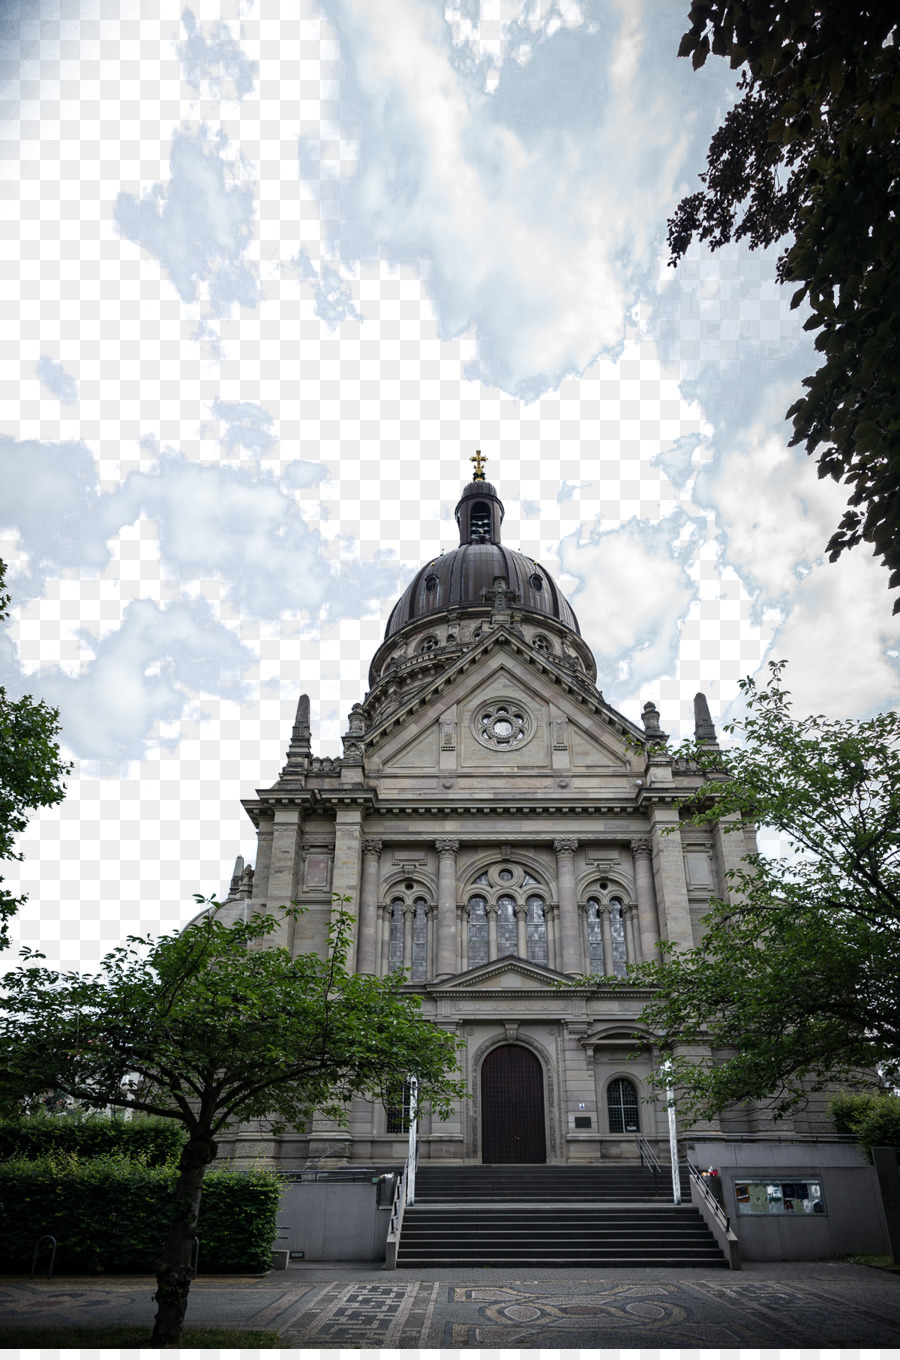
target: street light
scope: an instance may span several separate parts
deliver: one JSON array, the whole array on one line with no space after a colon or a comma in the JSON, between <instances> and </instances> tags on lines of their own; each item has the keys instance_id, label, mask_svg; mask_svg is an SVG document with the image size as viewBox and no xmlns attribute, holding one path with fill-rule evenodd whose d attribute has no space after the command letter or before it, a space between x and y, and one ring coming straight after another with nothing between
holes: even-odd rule
<instances>
[{"instance_id":1,"label":"street light","mask_svg":"<svg viewBox=\"0 0 900 1360\"><path fill-rule=\"evenodd\" d=\"M662 1069L666 1076L666 1090L670 1151L672 1174L673 1202L677 1206L681 1204L681 1191L679 1170L674 1093L671 1083L672 1064L671 1060L666 1060L662 1065Z\"/></svg>"}]
</instances>

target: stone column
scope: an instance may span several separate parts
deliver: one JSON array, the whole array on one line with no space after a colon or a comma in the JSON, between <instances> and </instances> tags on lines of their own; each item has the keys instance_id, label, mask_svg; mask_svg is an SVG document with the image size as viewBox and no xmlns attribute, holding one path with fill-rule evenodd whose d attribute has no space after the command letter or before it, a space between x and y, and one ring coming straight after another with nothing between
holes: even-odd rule
<instances>
[{"instance_id":1,"label":"stone column","mask_svg":"<svg viewBox=\"0 0 900 1360\"><path fill-rule=\"evenodd\" d=\"M299 809L295 806L279 806L275 810L267 902L268 914L278 917L278 907L289 906L297 898L299 890L300 852L300 834L302 826ZM280 946L292 950L295 924L290 918L282 918L282 923L278 931L267 937L266 943L272 947Z\"/></svg>"},{"instance_id":2,"label":"stone column","mask_svg":"<svg viewBox=\"0 0 900 1360\"><path fill-rule=\"evenodd\" d=\"M548 966L555 969L559 970L558 955L558 919L558 908L556 904L546 903L544 910L547 940Z\"/></svg>"},{"instance_id":3,"label":"stone column","mask_svg":"<svg viewBox=\"0 0 900 1360\"><path fill-rule=\"evenodd\" d=\"M412 974L413 956L415 908L414 904L405 904L403 908L403 957L402 966L410 979Z\"/></svg>"},{"instance_id":4,"label":"stone column","mask_svg":"<svg viewBox=\"0 0 900 1360\"><path fill-rule=\"evenodd\" d=\"M264 903L268 901L268 888L271 868L274 825L274 816L268 808L260 817L258 836L257 854L254 878L254 897L257 902Z\"/></svg>"},{"instance_id":5,"label":"stone column","mask_svg":"<svg viewBox=\"0 0 900 1360\"><path fill-rule=\"evenodd\" d=\"M631 964L636 965L641 961L636 915L636 905L627 903L622 909L625 926L626 949L628 960Z\"/></svg>"},{"instance_id":6,"label":"stone column","mask_svg":"<svg viewBox=\"0 0 900 1360\"><path fill-rule=\"evenodd\" d=\"M451 977L455 972L457 952L456 925L456 891L458 839L439 839L435 843L439 858L438 873L437 930L436 968L435 975L438 979Z\"/></svg>"},{"instance_id":7,"label":"stone column","mask_svg":"<svg viewBox=\"0 0 900 1360\"><path fill-rule=\"evenodd\" d=\"M464 973L468 968L468 939L469 909L467 904L458 904L457 909L457 930L459 971Z\"/></svg>"},{"instance_id":8,"label":"stone column","mask_svg":"<svg viewBox=\"0 0 900 1360\"><path fill-rule=\"evenodd\" d=\"M333 921L342 910L357 919L357 933L360 908L360 886L361 874L363 809L351 806L336 808L335 845L333 882L333 892L341 897L351 898L349 902L335 901L332 910ZM351 940L350 958L354 958L353 947L355 941Z\"/></svg>"},{"instance_id":9,"label":"stone column","mask_svg":"<svg viewBox=\"0 0 900 1360\"><path fill-rule=\"evenodd\" d=\"M365 839L362 846L363 858L359 916L359 932L357 956L357 972L375 975L378 873L383 841L375 839Z\"/></svg>"},{"instance_id":10,"label":"stone column","mask_svg":"<svg viewBox=\"0 0 900 1360\"><path fill-rule=\"evenodd\" d=\"M579 842L574 838L557 838L553 843L556 854L559 891L559 906L562 953L561 971L572 974L580 974L585 971L580 938L580 926L577 908L574 854Z\"/></svg>"},{"instance_id":11,"label":"stone column","mask_svg":"<svg viewBox=\"0 0 900 1360\"><path fill-rule=\"evenodd\" d=\"M603 957L603 970L604 976L615 976L615 969L611 925L611 915L612 907L603 903L600 908Z\"/></svg>"},{"instance_id":12,"label":"stone column","mask_svg":"<svg viewBox=\"0 0 900 1360\"><path fill-rule=\"evenodd\" d=\"M517 953L520 958L527 959L527 906L518 903L515 908L515 913L517 933Z\"/></svg>"},{"instance_id":13,"label":"stone column","mask_svg":"<svg viewBox=\"0 0 900 1360\"><path fill-rule=\"evenodd\" d=\"M488 962L496 960L498 953L498 905L488 903L486 907L486 913L488 929Z\"/></svg>"},{"instance_id":14,"label":"stone column","mask_svg":"<svg viewBox=\"0 0 900 1360\"><path fill-rule=\"evenodd\" d=\"M585 962L585 968L590 972L592 968L589 927L589 910L587 904L583 902L578 904L579 925L582 951Z\"/></svg>"},{"instance_id":15,"label":"stone column","mask_svg":"<svg viewBox=\"0 0 900 1360\"><path fill-rule=\"evenodd\" d=\"M653 864L660 923L664 928L665 937L679 947L689 949L694 944L685 876L683 851L680 834L680 821L677 811L656 807L651 812ZM667 833L670 826L676 828L672 834Z\"/></svg>"},{"instance_id":16,"label":"stone column","mask_svg":"<svg viewBox=\"0 0 900 1360\"><path fill-rule=\"evenodd\" d=\"M388 971L388 958L390 934L390 907L380 903L377 910L376 955L376 965L378 976L384 976Z\"/></svg>"},{"instance_id":17,"label":"stone column","mask_svg":"<svg viewBox=\"0 0 900 1360\"><path fill-rule=\"evenodd\" d=\"M631 840L631 848L634 866L641 951L642 957L646 960L655 959L658 955L657 947L660 937L657 907L653 876L651 842L648 837Z\"/></svg>"},{"instance_id":18,"label":"stone column","mask_svg":"<svg viewBox=\"0 0 900 1360\"><path fill-rule=\"evenodd\" d=\"M425 976L428 981L435 978L436 957L438 949L438 918L437 909L433 904L429 904L424 908L426 928L426 951Z\"/></svg>"}]
</instances>

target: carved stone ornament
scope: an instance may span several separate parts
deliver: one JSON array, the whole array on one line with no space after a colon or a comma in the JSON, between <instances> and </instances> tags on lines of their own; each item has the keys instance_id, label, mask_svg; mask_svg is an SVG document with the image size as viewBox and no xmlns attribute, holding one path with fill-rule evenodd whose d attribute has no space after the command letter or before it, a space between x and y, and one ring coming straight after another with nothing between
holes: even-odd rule
<instances>
[{"instance_id":1,"label":"carved stone ornament","mask_svg":"<svg viewBox=\"0 0 900 1360\"><path fill-rule=\"evenodd\" d=\"M652 855L652 847L650 839L642 837L633 839L630 842L631 851L635 859L642 858L650 858Z\"/></svg>"},{"instance_id":2,"label":"carved stone ornament","mask_svg":"<svg viewBox=\"0 0 900 1360\"><path fill-rule=\"evenodd\" d=\"M453 856L457 854L459 847L459 840L452 838L442 838L435 841L435 846L438 852L442 857L446 855Z\"/></svg>"},{"instance_id":3,"label":"carved stone ornament","mask_svg":"<svg viewBox=\"0 0 900 1360\"><path fill-rule=\"evenodd\" d=\"M558 857L573 856L579 845L577 838L558 838L553 840L553 847Z\"/></svg>"},{"instance_id":4,"label":"carved stone ornament","mask_svg":"<svg viewBox=\"0 0 900 1360\"><path fill-rule=\"evenodd\" d=\"M383 842L379 839L364 839L363 844L363 852L364 856L368 856L379 857L382 851Z\"/></svg>"}]
</instances>

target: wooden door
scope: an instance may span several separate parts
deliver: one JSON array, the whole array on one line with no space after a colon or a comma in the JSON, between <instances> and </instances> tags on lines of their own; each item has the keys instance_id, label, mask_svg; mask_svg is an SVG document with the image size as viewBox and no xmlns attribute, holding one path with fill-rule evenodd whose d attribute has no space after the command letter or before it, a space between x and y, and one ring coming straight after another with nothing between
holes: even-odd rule
<instances>
[{"instance_id":1,"label":"wooden door","mask_svg":"<svg viewBox=\"0 0 900 1360\"><path fill-rule=\"evenodd\" d=\"M546 1159L543 1078L541 1064L534 1054L520 1045L504 1045L493 1050L483 1062L481 1074L482 1109L482 1162L490 1164L545 1163Z\"/></svg>"}]
</instances>

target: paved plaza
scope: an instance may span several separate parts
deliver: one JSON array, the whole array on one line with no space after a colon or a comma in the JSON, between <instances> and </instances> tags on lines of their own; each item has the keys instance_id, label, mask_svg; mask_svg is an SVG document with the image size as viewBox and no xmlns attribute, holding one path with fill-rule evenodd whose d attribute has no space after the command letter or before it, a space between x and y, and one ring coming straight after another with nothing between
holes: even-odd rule
<instances>
[{"instance_id":1,"label":"paved plaza","mask_svg":"<svg viewBox=\"0 0 900 1360\"><path fill-rule=\"evenodd\" d=\"M200 1278L192 1289L187 1318L189 1325L276 1329L282 1348L459 1348L766 1349L892 1347L900 1346L900 1275L842 1263L748 1264L742 1272L650 1269L626 1270L458 1270L386 1271L376 1266L309 1265L259 1279ZM0 1282L0 1326L151 1322L155 1311L150 1278L32 1280L10 1279Z\"/></svg>"}]
</instances>

